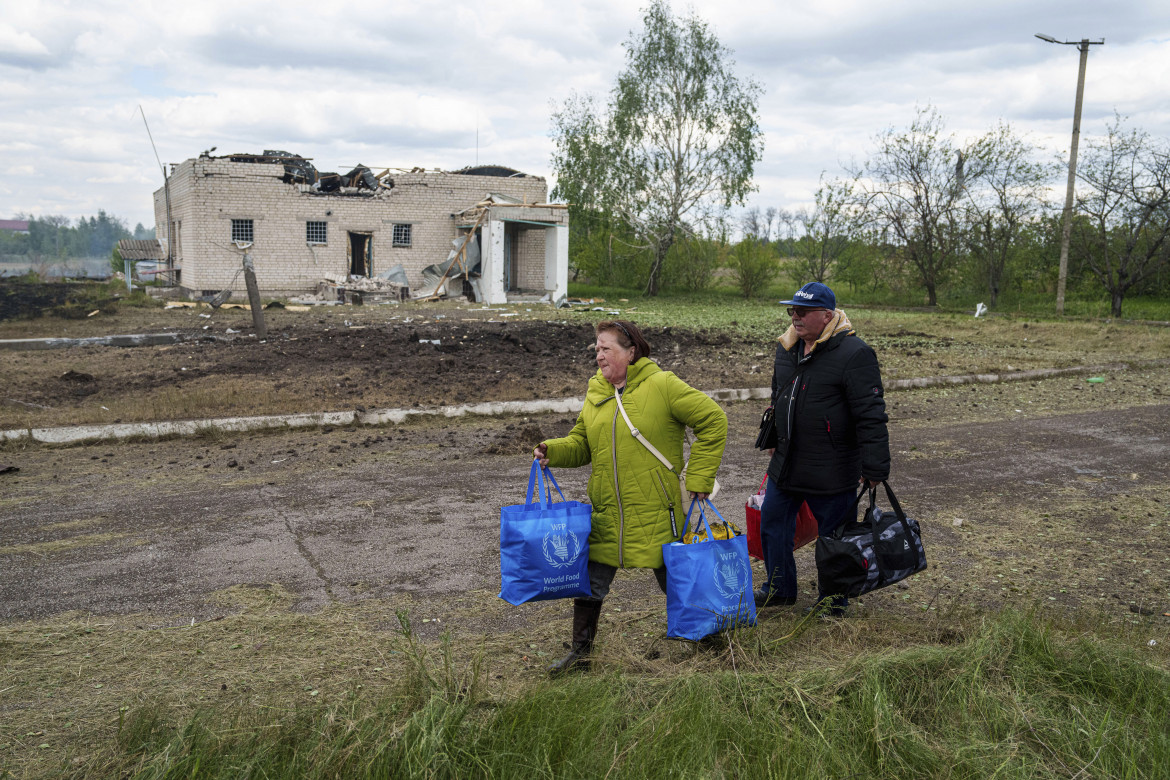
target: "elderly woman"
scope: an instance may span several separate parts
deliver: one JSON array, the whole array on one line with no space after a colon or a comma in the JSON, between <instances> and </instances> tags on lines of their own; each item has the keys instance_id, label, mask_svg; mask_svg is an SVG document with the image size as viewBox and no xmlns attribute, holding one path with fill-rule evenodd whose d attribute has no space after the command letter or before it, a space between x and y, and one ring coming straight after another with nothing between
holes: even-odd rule
<instances>
[{"instance_id":1,"label":"elderly woman","mask_svg":"<svg viewBox=\"0 0 1170 780\"><path fill-rule=\"evenodd\" d=\"M684 531L687 506L683 504L678 475L683 466L684 429L691 427L696 435L686 473L686 488L692 498L705 498L711 493L726 441L727 417L717 403L649 359L650 346L632 321L616 320L597 323L595 348L598 371L589 382L583 409L568 436L541 442L533 452L542 465L561 467L593 466L587 487L592 514L588 567L592 598L575 600L571 652L548 670L554 676L571 670L587 668L603 602L618 568L652 568L660 588L665 592L666 578L661 545L678 539ZM670 470L635 437L618 408L618 394L631 423L674 467Z\"/></svg>"}]
</instances>

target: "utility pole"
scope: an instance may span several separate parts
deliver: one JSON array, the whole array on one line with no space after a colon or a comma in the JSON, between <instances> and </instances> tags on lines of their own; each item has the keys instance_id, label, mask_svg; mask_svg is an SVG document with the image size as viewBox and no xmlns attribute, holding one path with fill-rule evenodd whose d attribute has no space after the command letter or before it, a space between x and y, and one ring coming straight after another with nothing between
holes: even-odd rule
<instances>
[{"instance_id":1,"label":"utility pole","mask_svg":"<svg viewBox=\"0 0 1170 780\"><path fill-rule=\"evenodd\" d=\"M246 251L243 256L243 267L246 287L255 333L258 341L264 341L267 337L266 325L252 258Z\"/></svg>"},{"instance_id":2,"label":"utility pole","mask_svg":"<svg viewBox=\"0 0 1170 780\"><path fill-rule=\"evenodd\" d=\"M1062 231L1057 294L1056 301L1056 313L1063 316L1067 277L1068 259L1074 197L1075 180L1085 77L1089 47L1093 45L1104 45L1104 38L1098 41L1091 41L1087 38L1080 41L1059 41L1050 36L1038 33L1034 36L1047 42L1065 45L1076 45L1080 53L1080 58L1068 172L1066 196L1062 219Z\"/></svg>"},{"instance_id":3,"label":"utility pole","mask_svg":"<svg viewBox=\"0 0 1170 780\"><path fill-rule=\"evenodd\" d=\"M167 227L166 233L167 237L167 248L166 269L174 271L174 224L172 220L171 203L169 191L169 178L166 170L161 161L145 116L144 110L140 104L137 108L141 114L145 126L164 180L164 194L166 211ZM170 275L170 282L174 285L174 276Z\"/></svg>"}]
</instances>

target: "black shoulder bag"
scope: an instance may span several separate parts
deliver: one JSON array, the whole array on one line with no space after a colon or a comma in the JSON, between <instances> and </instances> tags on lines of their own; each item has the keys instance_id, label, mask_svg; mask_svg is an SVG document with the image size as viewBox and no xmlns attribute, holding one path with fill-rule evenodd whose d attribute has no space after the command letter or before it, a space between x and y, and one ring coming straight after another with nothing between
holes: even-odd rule
<instances>
[{"instance_id":1,"label":"black shoulder bag","mask_svg":"<svg viewBox=\"0 0 1170 780\"><path fill-rule=\"evenodd\" d=\"M828 535L817 538L815 555L818 572L820 593L825 594L841 594L851 598L896 583L926 568L927 564L918 522L906 516L888 483L883 481L886 495L894 511L884 511L876 507L876 487L859 491L853 510L853 517L863 494L869 493L869 505L862 520L844 522Z\"/></svg>"},{"instance_id":2,"label":"black shoulder bag","mask_svg":"<svg viewBox=\"0 0 1170 780\"><path fill-rule=\"evenodd\" d=\"M778 443L774 417L774 406L769 406L764 412L761 419L759 433L755 445L756 449L765 450L772 449L776 447Z\"/></svg>"}]
</instances>

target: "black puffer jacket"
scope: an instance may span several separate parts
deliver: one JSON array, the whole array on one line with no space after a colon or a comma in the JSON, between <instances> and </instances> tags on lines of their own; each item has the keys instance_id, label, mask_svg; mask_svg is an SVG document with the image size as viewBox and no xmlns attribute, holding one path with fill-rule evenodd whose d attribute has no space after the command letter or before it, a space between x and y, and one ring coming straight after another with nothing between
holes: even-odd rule
<instances>
[{"instance_id":1,"label":"black puffer jacket","mask_svg":"<svg viewBox=\"0 0 1170 780\"><path fill-rule=\"evenodd\" d=\"M789 349L778 345L772 383L772 398L778 445L768 467L768 474L782 489L815 494L834 494L857 488L860 476L877 481L889 478L890 459L887 422L879 365L874 351L851 331L840 332L817 344L814 351L800 359L802 344L799 340Z\"/></svg>"}]
</instances>

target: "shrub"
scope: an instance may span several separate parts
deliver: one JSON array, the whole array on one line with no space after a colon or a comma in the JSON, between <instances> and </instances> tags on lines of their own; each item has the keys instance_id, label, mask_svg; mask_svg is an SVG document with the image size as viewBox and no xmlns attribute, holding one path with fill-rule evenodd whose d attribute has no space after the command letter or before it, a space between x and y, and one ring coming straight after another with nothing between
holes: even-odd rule
<instances>
[{"instance_id":1,"label":"shrub","mask_svg":"<svg viewBox=\"0 0 1170 780\"><path fill-rule=\"evenodd\" d=\"M730 253L729 262L733 278L739 290L745 298L757 297L770 285L774 282L780 269L780 260L775 248L770 244L748 239L738 243Z\"/></svg>"}]
</instances>

